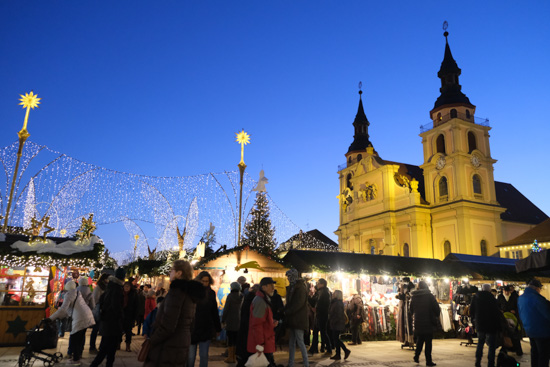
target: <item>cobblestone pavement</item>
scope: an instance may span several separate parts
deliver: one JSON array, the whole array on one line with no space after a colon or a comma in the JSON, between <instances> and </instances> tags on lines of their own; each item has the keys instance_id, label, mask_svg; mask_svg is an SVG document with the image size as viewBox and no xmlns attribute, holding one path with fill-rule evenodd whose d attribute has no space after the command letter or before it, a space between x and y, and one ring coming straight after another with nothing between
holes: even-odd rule
<instances>
[{"instance_id":1,"label":"cobblestone pavement","mask_svg":"<svg viewBox=\"0 0 550 367\"><path fill-rule=\"evenodd\" d=\"M355 346L349 346L351 354L348 360L334 361L320 354L310 357L310 365L320 367L353 367L366 366L370 367L405 366L417 366L413 361L414 352L408 348L402 349L400 343L396 341L381 341L379 342L365 342L361 345ZM439 366L459 367L466 366L474 366L475 358L475 346L460 346L460 339L433 340L433 360ZM137 354L143 340L142 336L134 336L131 346L132 352L121 350L117 351L115 367L141 367L143 363L137 362ZM0 367L13 367L17 366L18 357L22 347L0 348ZM234 367L235 365L224 363L222 355L225 349L217 346L210 347L209 367ZM522 343L524 354L521 358L512 354L522 366L530 366L530 359L529 355L530 349L527 337ZM288 365L288 347L278 351L274 354L277 364ZM88 353L88 343L83 354L81 366L88 367L95 356ZM63 338L59 340L57 351L66 354L68 341L68 334ZM296 356L296 367L303 366L301 355L298 349ZM482 363L483 367L487 365L486 354L487 350L485 347ZM36 360L33 367L43 367L42 361ZM420 366L424 366L426 362L422 354L420 360ZM64 360L54 366L63 366L68 365ZM85 341L89 341L89 331ZM194 366L198 367L198 360Z\"/></svg>"}]
</instances>

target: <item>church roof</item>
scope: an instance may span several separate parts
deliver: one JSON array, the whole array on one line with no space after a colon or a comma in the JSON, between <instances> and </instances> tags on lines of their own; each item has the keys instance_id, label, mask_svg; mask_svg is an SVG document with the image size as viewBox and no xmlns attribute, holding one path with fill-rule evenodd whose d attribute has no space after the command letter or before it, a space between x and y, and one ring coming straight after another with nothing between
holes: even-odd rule
<instances>
[{"instance_id":1,"label":"church roof","mask_svg":"<svg viewBox=\"0 0 550 367\"><path fill-rule=\"evenodd\" d=\"M547 215L528 199L511 184L495 181L495 187L497 200L501 206L507 209L504 213L501 214L501 219L507 221L534 224L538 224L547 219Z\"/></svg>"},{"instance_id":2,"label":"church roof","mask_svg":"<svg viewBox=\"0 0 550 367\"><path fill-rule=\"evenodd\" d=\"M296 234L291 237L286 241L279 246L277 250L282 251L292 249L295 241L299 242L298 243L296 249L313 249L334 251L338 250L338 244L334 241L318 230L316 229L306 232L301 232Z\"/></svg>"},{"instance_id":3,"label":"church roof","mask_svg":"<svg viewBox=\"0 0 550 367\"><path fill-rule=\"evenodd\" d=\"M505 242L496 247L501 247L519 245L532 244L536 238L539 243L546 242L550 242L550 218L546 219L546 220L529 230L515 238Z\"/></svg>"}]
</instances>

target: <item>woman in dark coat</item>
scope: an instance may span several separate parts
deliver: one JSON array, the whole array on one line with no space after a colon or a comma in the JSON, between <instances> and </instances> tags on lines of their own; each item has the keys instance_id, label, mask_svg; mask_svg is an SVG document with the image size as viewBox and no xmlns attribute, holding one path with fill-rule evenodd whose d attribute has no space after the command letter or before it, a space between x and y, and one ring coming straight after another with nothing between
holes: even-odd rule
<instances>
[{"instance_id":1,"label":"woman in dark coat","mask_svg":"<svg viewBox=\"0 0 550 367\"><path fill-rule=\"evenodd\" d=\"M184 367L187 363L189 346L191 342L191 328L195 314L195 303L204 297L205 290L203 286L192 279L192 268L188 261L176 260L173 264L170 275L171 282L169 291L164 300L159 306L150 339L151 347L143 367Z\"/></svg>"},{"instance_id":2,"label":"woman in dark coat","mask_svg":"<svg viewBox=\"0 0 550 367\"><path fill-rule=\"evenodd\" d=\"M435 366L432 360L431 351L432 353L432 345L433 333L437 327L440 313L439 304L428 288L427 283L421 280L418 284L418 290L412 292L410 306L410 310L413 316L413 320L414 334L417 339L416 349L414 359L415 363L419 363L419 357L422 351L424 343L426 344L425 352L426 366Z\"/></svg>"},{"instance_id":3,"label":"woman in dark coat","mask_svg":"<svg viewBox=\"0 0 550 367\"><path fill-rule=\"evenodd\" d=\"M243 301L241 308L240 326L238 336L236 350L237 367L244 367L248 359L250 354L247 350L250 313L251 305L256 293L259 289L259 285L257 284L249 288L249 293L245 295Z\"/></svg>"},{"instance_id":4,"label":"woman in dark coat","mask_svg":"<svg viewBox=\"0 0 550 367\"><path fill-rule=\"evenodd\" d=\"M341 360L341 349L343 349L345 354L344 359L348 358L350 354L350 351L344 344L341 340L340 335L345 329L346 320L345 319L345 311L343 301L343 295L341 290L335 290L333 293L331 302L330 304L328 320L329 327L332 333L333 337L332 339L335 345L335 355L329 358L335 360Z\"/></svg>"},{"instance_id":5,"label":"woman in dark coat","mask_svg":"<svg viewBox=\"0 0 550 367\"><path fill-rule=\"evenodd\" d=\"M349 303L348 308L352 339L351 343L348 345L358 345L362 344L361 337L361 326L366 317L362 299L360 294L356 294Z\"/></svg>"},{"instance_id":6,"label":"woman in dark coat","mask_svg":"<svg viewBox=\"0 0 550 367\"><path fill-rule=\"evenodd\" d=\"M202 271L195 279L203 284L206 294L204 298L198 302L191 337L191 344L189 349L188 362L188 367L193 367L195 361L197 349L199 349L200 367L208 367L208 352L211 339L221 332L221 324L218 310L218 306L215 293L211 288L213 280L210 274L206 271Z\"/></svg>"},{"instance_id":7,"label":"woman in dark coat","mask_svg":"<svg viewBox=\"0 0 550 367\"><path fill-rule=\"evenodd\" d=\"M227 296L222 316L222 323L225 323L225 327L228 339L228 357L223 361L227 363L236 363L236 347L240 321L241 307L243 296L240 291L242 286L237 282L233 282L230 286L231 290L230 294Z\"/></svg>"}]
</instances>

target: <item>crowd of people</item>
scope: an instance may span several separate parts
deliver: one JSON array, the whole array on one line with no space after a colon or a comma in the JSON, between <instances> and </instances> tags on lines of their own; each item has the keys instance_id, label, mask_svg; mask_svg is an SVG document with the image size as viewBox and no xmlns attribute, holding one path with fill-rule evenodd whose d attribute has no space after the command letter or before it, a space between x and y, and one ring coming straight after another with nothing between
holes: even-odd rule
<instances>
[{"instance_id":1,"label":"crowd of people","mask_svg":"<svg viewBox=\"0 0 550 367\"><path fill-rule=\"evenodd\" d=\"M198 353L199 367L208 367L210 342L225 329L227 340L226 363L237 363L237 367L244 367L249 358L264 355L270 367L277 367L273 353L284 344L288 344L288 367L294 367L297 348L301 354L304 367L309 367L309 358L319 352L333 360L349 359L351 351L342 341L341 335L348 326L351 333L351 345L362 344L362 325L366 317L361 295L357 294L344 303L342 290L329 290L326 280L320 278L313 288L295 269L287 270L286 304L276 290L276 281L269 277L262 278L258 284L250 286L242 275L231 284L220 319L216 294L212 288L214 281L209 271L201 271L194 279L192 267L188 261L176 260L170 271L170 286L168 291L162 288L153 290L150 284L138 285L136 279L125 280L125 270L121 267L111 274L101 274L92 292L87 278L73 274L73 279L68 281L59 296L57 311L49 317L59 325L59 335L70 332L67 355L72 363L79 364L86 342L86 329L91 328L89 351L96 356L90 366L97 367L106 359L106 367L113 367L117 349L129 351L135 328L149 341L150 347L143 366L194 366ZM520 297L511 285L503 287L502 294L496 296L488 283L472 299L469 312L479 338L476 350L476 367L481 366L484 344L488 346L487 362L489 367L494 367L497 347L502 345L502 352L513 352L522 356L521 339L525 332L530 339L532 367L548 366L550 357L550 303L540 293L543 284L533 279ZM440 328L440 307L425 281L420 281L410 291L410 306L415 346L414 362L418 363L423 350L426 366L436 366L432 359L432 341L434 332ZM102 337L98 349L96 342L99 333Z\"/></svg>"}]
</instances>

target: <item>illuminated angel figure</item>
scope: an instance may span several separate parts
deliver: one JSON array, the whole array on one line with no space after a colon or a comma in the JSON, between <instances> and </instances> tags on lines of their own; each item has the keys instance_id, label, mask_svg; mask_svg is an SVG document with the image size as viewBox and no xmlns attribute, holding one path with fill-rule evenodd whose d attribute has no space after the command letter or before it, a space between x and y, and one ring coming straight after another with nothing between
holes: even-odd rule
<instances>
[{"instance_id":1,"label":"illuminated angel figure","mask_svg":"<svg viewBox=\"0 0 550 367\"><path fill-rule=\"evenodd\" d=\"M260 173L260 177L257 186L252 190L255 191L262 192L266 192L266 190L265 186L268 182L268 180L264 175L264 170L261 170Z\"/></svg>"}]
</instances>

